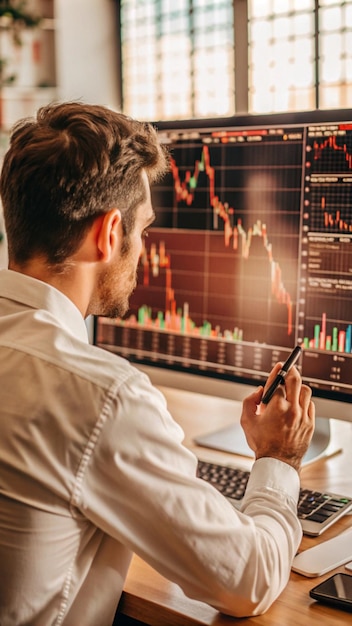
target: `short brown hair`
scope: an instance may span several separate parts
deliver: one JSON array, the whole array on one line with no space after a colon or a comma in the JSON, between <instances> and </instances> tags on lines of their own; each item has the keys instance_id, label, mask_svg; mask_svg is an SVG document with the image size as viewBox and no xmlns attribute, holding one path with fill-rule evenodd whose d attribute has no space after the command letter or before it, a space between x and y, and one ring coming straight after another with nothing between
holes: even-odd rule
<instances>
[{"instance_id":1,"label":"short brown hair","mask_svg":"<svg viewBox=\"0 0 352 626\"><path fill-rule=\"evenodd\" d=\"M96 217L115 207L121 210L124 230L126 234L131 230L134 220L136 207L145 199L141 176L142 170L146 171L151 184L168 169L168 158L165 150L159 143L156 130L151 124L139 122L103 106L75 102L49 104L39 109L35 118L20 120L13 128L9 148L5 156L0 179L0 188L9 248L9 258L21 264L38 255L44 256L50 265L60 265L76 251L86 231Z\"/></svg>"}]
</instances>

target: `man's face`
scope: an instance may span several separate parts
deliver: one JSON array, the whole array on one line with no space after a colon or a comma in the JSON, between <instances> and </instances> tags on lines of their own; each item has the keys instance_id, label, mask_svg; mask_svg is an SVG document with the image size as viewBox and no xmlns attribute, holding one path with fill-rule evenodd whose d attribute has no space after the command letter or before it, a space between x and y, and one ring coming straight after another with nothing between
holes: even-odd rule
<instances>
[{"instance_id":1,"label":"man's face","mask_svg":"<svg viewBox=\"0 0 352 626\"><path fill-rule=\"evenodd\" d=\"M122 246L116 255L115 259L105 268L100 277L94 300L91 304L89 312L93 314L112 318L117 317L121 317L128 311L129 305L129 299L137 284L137 269L146 230L154 220L155 215L152 206L148 179L144 171L142 178L145 186L146 196L146 200L137 208L134 226L132 232L122 241Z\"/></svg>"}]
</instances>

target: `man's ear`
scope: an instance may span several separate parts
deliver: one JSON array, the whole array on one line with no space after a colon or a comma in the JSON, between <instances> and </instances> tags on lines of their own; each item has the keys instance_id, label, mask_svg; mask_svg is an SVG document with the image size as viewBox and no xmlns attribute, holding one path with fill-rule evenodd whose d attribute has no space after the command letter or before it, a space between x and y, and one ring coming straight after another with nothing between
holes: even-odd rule
<instances>
[{"instance_id":1,"label":"man's ear","mask_svg":"<svg viewBox=\"0 0 352 626\"><path fill-rule=\"evenodd\" d=\"M97 246L101 262L109 262L117 247L119 247L122 234L122 226L121 213L117 208L113 208L101 217L100 226L97 236Z\"/></svg>"}]
</instances>

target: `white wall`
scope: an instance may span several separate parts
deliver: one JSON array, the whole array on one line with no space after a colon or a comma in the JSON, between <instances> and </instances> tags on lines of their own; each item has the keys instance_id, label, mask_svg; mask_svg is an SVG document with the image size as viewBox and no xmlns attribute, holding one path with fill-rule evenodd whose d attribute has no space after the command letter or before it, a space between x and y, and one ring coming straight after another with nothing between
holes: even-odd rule
<instances>
[{"instance_id":1,"label":"white wall","mask_svg":"<svg viewBox=\"0 0 352 626\"><path fill-rule=\"evenodd\" d=\"M85 102L103 104L120 110L119 72L118 47L117 43L118 39L116 15L116 3L112 0L55 0L56 38L57 70L58 96L59 100L75 100L79 99Z\"/></svg>"}]
</instances>

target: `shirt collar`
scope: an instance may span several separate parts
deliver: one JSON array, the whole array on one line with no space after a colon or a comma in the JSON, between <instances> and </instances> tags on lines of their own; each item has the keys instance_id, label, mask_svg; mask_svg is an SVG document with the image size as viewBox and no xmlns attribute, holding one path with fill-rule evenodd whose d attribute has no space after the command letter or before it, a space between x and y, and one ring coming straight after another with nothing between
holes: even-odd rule
<instances>
[{"instance_id":1,"label":"shirt collar","mask_svg":"<svg viewBox=\"0 0 352 626\"><path fill-rule=\"evenodd\" d=\"M0 270L0 297L15 301L29 308L45 310L49 312L59 323L62 327L82 341L88 343L88 337L87 328L84 320L79 310L71 300L60 291L47 283L12 270Z\"/></svg>"}]
</instances>

